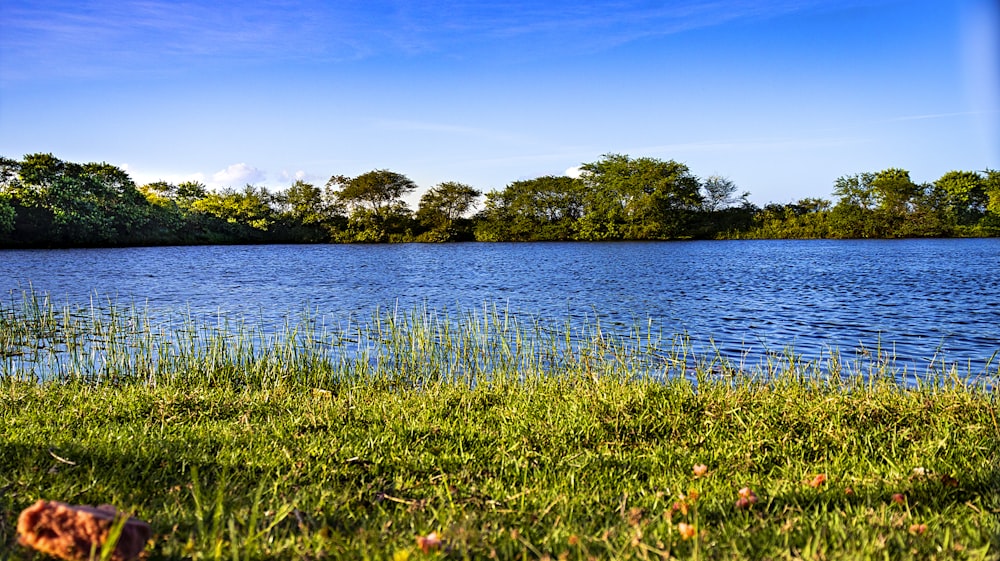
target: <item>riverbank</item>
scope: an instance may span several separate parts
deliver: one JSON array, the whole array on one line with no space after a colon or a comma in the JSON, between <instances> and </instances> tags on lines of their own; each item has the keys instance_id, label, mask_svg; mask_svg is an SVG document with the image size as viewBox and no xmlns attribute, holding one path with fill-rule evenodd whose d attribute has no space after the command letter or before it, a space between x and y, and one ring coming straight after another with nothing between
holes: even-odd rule
<instances>
[{"instance_id":1,"label":"riverbank","mask_svg":"<svg viewBox=\"0 0 1000 561\"><path fill-rule=\"evenodd\" d=\"M888 558L995 559L1000 551L1000 453L995 366L965 378L957 367L909 372L878 351L861 358L803 362L790 351L753 367L693 352L683 339L666 339L638 328L631 335L604 331L598 323L573 328L520 320L499 310L450 317L425 310L377 315L369 322L326 328L307 317L276 332L239 322L175 320L134 306L58 307L34 293L0 310L0 560L30 558L15 542L17 513L41 498L79 504L113 504L149 522L154 530L149 559L498 558Z\"/></svg>"},{"instance_id":2,"label":"riverbank","mask_svg":"<svg viewBox=\"0 0 1000 561\"><path fill-rule=\"evenodd\" d=\"M392 381L344 383L322 389L289 382L254 388L234 383L114 384L0 382L0 542L8 548L2 559L28 559L28 552L14 545L16 513L40 498L84 504L113 503L152 523L155 534L150 559L488 558L826 558L995 559L1000 551L997 394L951 382L905 390L889 379L847 379L837 382L789 373L767 382L752 377L694 383L685 379L646 381L609 377L538 377L476 385L441 381L417 387Z\"/></svg>"}]
</instances>

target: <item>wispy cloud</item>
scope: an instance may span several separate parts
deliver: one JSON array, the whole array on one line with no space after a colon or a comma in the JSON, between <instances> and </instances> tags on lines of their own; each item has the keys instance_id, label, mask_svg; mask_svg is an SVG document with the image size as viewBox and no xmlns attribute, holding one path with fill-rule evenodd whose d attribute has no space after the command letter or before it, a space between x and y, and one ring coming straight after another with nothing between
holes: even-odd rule
<instances>
[{"instance_id":1,"label":"wispy cloud","mask_svg":"<svg viewBox=\"0 0 1000 561\"><path fill-rule=\"evenodd\" d=\"M885 3L884 0L790 0L766 2L755 0L682 0L662 3L639 0L599 0L590 2L562 1L511 0L487 3L465 0L449 0L432 3L413 3L401 0L392 9L394 23L407 45L419 45L423 50L445 49L457 43L478 43L496 41L525 41L542 44L557 51L579 50L590 51L608 48L647 37L665 35L747 19L762 20L799 12L848 8L858 5Z\"/></svg>"},{"instance_id":2,"label":"wispy cloud","mask_svg":"<svg viewBox=\"0 0 1000 561\"><path fill-rule=\"evenodd\" d=\"M323 56L346 58L361 56L365 47L340 31L346 19L317 3L290 1L239 2L225 1L209 3L165 0L137 0L120 2L45 0L36 1L9 0L3 4L0 23L0 46L6 59L4 78L9 79L46 70L59 74L98 76L121 71L162 73L173 70L172 65L195 65L225 60L229 63L283 61Z\"/></svg>"},{"instance_id":3,"label":"wispy cloud","mask_svg":"<svg viewBox=\"0 0 1000 561\"><path fill-rule=\"evenodd\" d=\"M89 75L122 72L163 72L220 61L249 64L289 61L332 62L378 55L415 55L431 53L463 58L468 48L513 44L544 46L538 53L600 50L646 37L670 34L745 19L764 19L803 11L832 9L859 4L882 3L878 0L788 0L769 2L750 0L685 0L663 3L640 0L602 0L591 2L560 0L511 0L491 2L444 0L432 3L388 0L326 2L319 0L266 0L253 2L221 1L208 3L185 0L127 0L122 2L49 0L6 0L0 8L0 50L4 51L4 80L35 76L40 73Z\"/></svg>"}]
</instances>

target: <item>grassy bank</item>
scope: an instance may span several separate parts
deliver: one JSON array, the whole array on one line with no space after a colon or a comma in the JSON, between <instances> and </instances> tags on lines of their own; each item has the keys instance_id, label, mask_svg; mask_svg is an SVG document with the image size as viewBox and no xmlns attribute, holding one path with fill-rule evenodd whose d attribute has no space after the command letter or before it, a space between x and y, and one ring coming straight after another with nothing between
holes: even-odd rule
<instances>
[{"instance_id":1,"label":"grassy bank","mask_svg":"<svg viewBox=\"0 0 1000 561\"><path fill-rule=\"evenodd\" d=\"M225 335L211 330L141 332L142 314L101 311L101 326L78 311L68 315L42 306L34 317L28 308L7 311L6 351L10 367L31 348L89 349L51 380L40 382L24 372L0 380L0 559L28 559L13 535L18 511L40 498L90 504L110 503L132 510L155 528L150 559L497 558L756 558L791 559L920 558L996 559L1000 550L1000 441L996 392L943 374L937 381L904 390L886 363L854 367L835 360L822 370L790 361L772 368L730 369L715 362L692 362L674 342L593 336L569 341L564 333L514 325L495 315L454 325L417 314L378 325L352 326L335 334L357 346L349 353L322 354L338 346L320 329L301 339ZM417 539L435 533L442 542L424 553ZM118 341L135 349L107 359ZM132 337L149 337L136 347Z\"/></svg>"}]
</instances>

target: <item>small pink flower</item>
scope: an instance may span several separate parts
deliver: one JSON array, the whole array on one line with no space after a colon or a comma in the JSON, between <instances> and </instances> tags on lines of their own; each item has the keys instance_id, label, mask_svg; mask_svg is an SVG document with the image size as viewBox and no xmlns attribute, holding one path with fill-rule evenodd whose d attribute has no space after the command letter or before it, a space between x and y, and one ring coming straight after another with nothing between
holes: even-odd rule
<instances>
[{"instance_id":1,"label":"small pink flower","mask_svg":"<svg viewBox=\"0 0 1000 561\"><path fill-rule=\"evenodd\" d=\"M693 472L695 479L703 476L708 472L708 466L704 464L698 464L693 467Z\"/></svg>"},{"instance_id":2,"label":"small pink flower","mask_svg":"<svg viewBox=\"0 0 1000 561\"><path fill-rule=\"evenodd\" d=\"M812 480L808 482L808 485L815 488L819 487L826 482L827 478L826 474L822 473L815 476Z\"/></svg>"},{"instance_id":3,"label":"small pink flower","mask_svg":"<svg viewBox=\"0 0 1000 561\"><path fill-rule=\"evenodd\" d=\"M906 496L901 493L896 493L892 495L892 502L900 504L905 504L906 502Z\"/></svg>"},{"instance_id":4,"label":"small pink flower","mask_svg":"<svg viewBox=\"0 0 1000 561\"><path fill-rule=\"evenodd\" d=\"M695 537L696 533L696 528L692 525L691 525L682 522L678 524L677 528L683 540L687 540Z\"/></svg>"},{"instance_id":5,"label":"small pink flower","mask_svg":"<svg viewBox=\"0 0 1000 561\"><path fill-rule=\"evenodd\" d=\"M748 487L743 487L738 492L739 499L735 502L735 507L740 510L749 508L752 505L758 503L758 496Z\"/></svg>"},{"instance_id":6,"label":"small pink flower","mask_svg":"<svg viewBox=\"0 0 1000 561\"><path fill-rule=\"evenodd\" d=\"M426 554L433 550L437 550L441 545L441 540L436 532L432 532L425 536L418 536L416 540L417 546L422 552Z\"/></svg>"},{"instance_id":7,"label":"small pink flower","mask_svg":"<svg viewBox=\"0 0 1000 561\"><path fill-rule=\"evenodd\" d=\"M909 533L915 535L920 535L926 532L927 528L926 524L912 524L909 528Z\"/></svg>"}]
</instances>

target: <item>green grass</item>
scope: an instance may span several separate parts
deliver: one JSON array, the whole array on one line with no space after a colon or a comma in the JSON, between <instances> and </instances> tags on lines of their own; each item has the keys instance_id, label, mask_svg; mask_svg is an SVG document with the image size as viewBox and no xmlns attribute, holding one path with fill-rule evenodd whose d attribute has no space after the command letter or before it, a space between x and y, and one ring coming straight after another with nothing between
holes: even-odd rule
<instances>
[{"instance_id":1,"label":"green grass","mask_svg":"<svg viewBox=\"0 0 1000 561\"><path fill-rule=\"evenodd\" d=\"M59 311L43 303L35 316L27 306L0 310L6 329L7 374L0 382L0 559L29 559L29 553L15 543L16 514L40 498L87 504L113 503L150 522L155 532L149 559L675 558L734 559L1000 559L1000 441L996 392L944 371L914 388L900 388L892 363L860 364L832 359L823 369L788 359L744 370L690 356L683 343L639 333L614 339L595 327L574 335L492 312L451 321L421 311L330 330L294 325L278 336L236 330L236 337L203 326L157 327L134 310ZM23 370L27 354L65 367L39 382L39 370ZM746 511L734 507L741 487L751 488L760 500ZM416 540L435 531L442 547L423 553ZM80 349L77 359L51 358L73 346ZM684 540L681 523L695 527L696 536ZM816 474L826 474L825 484L810 486ZM700 478L692 470L698 463L709 467ZM111 361L101 353L121 345Z\"/></svg>"}]
</instances>

